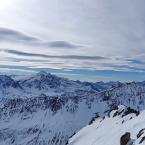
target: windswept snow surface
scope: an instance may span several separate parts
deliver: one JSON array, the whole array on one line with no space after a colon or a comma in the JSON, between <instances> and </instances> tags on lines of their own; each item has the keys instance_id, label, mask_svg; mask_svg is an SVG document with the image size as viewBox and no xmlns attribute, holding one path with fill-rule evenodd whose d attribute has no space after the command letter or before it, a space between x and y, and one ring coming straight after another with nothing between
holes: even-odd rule
<instances>
[{"instance_id":1,"label":"windswept snow surface","mask_svg":"<svg viewBox=\"0 0 145 145\"><path fill-rule=\"evenodd\" d=\"M139 116L137 116L133 113L127 115L123 117L121 115L113 117L113 114L115 114L115 111L112 111L110 117L106 116L105 119L99 118L98 118L90 125L88 125L82 129L69 140L69 145L120 145L120 139L123 134L127 132L130 132L131 134L131 138L133 142L133 145L141 145L145 145L145 140L140 144L139 143L145 135L145 111L142 111ZM142 136L137 137L138 134L142 129L143 131L141 135Z\"/></svg>"}]
</instances>

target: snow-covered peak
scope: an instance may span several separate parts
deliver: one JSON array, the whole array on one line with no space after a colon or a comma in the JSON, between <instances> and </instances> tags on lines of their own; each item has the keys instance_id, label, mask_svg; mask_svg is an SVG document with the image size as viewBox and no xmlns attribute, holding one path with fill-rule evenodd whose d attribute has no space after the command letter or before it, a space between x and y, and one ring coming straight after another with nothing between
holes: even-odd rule
<instances>
[{"instance_id":1,"label":"snow-covered peak","mask_svg":"<svg viewBox=\"0 0 145 145\"><path fill-rule=\"evenodd\" d=\"M36 74L38 75L47 75L48 73L44 71L40 71L40 72Z\"/></svg>"},{"instance_id":2,"label":"snow-covered peak","mask_svg":"<svg viewBox=\"0 0 145 145\"><path fill-rule=\"evenodd\" d=\"M111 87L110 85L106 85L104 88L105 83L103 84L102 82L102 88L100 83L98 86L97 84L84 82L70 80L62 77L59 77L55 75L45 72L41 71L43 72L39 72L39 73L26 76L18 76L14 75L10 76L2 75L0 77L0 89L1 87L0 94L0 101L2 97L7 98L15 98L17 97L26 98L34 96L38 96L42 94L44 94L50 96L56 96L68 93L72 93L76 94L76 92L83 91L92 91L99 92L103 90Z\"/></svg>"},{"instance_id":3,"label":"snow-covered peak","mask_svg":"<svg viewBox=\"0 0 145 145\"><path fill-rule=\"evenodd\" d=\"M57 76L49 73L43 72L41 72L39 73L28 78L29 79L21 80L19 81L21 85L25 89L30 92L39 92L36 94L44 93L48 95L50 94L54 94L59 95L66 92L75 92L77 90L87 90L94 89L89 86L87 86L82 83L64 78L60 77Z\"/></svg>"}]
</instances>

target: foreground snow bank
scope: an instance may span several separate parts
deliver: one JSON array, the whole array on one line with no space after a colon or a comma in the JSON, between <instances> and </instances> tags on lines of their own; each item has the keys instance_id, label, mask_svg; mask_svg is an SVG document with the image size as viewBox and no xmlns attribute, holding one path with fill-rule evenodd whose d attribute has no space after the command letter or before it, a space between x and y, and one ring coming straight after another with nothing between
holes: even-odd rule
<instances>
[{"instance_id":1,"label":"foreground snow bank","mask_svg":"<svg viewBox=\"0 0 145 145\"><path fill-rule=\"evenodd\" d=\"M137 114L131 112L127 114L125 114L126 110L123 106L119 106L118 109L119 110L114 110L110 112L110 116L105 117L105 119L99 118L98 118L90 125L88 125L81 130L69 140L69 145L120 145L120 139L123 134L127 132L130 132L131 136L131 140L133 143L133 145L145 145L145 121L145 111L141 112L140 115L136 116ZM116 116L113 114L117 114Z\"/></svg>"}]
</instances>

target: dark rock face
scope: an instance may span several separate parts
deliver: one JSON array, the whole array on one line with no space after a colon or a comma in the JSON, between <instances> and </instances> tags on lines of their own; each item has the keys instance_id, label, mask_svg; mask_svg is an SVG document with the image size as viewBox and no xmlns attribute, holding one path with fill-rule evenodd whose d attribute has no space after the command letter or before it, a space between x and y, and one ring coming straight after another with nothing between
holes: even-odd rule
<instances>
[{"instance_id":1,"label":"dark rock face","mask_svg":"<svg viewBox=\"0 0 145 145\"><path fill-rule=\"evenodd\" d=\"M129 107L128 107L126 111L124 113L122 117L123 117L131 113L137 114L135 115L138 116L139 115L139 111L137 111Z\"/></svg>"},{"instance_id":2,"label":"dark rock face","mask_svg":"<svg viewBox=\"0 0 145 145\"><path fill-rule=\"evenodd\" d=\"M143 135L145 131L145 128L141 129L137 135L137 139L141 138L140 142L138 143L140 144L144 142L145 140L145 136Z\"/></svg>"},{"instance_id":3,"label":"dark rock face","mask_svg":"<svg viewBox=\"0 0 145 145\"><path fill-rule=\"evenodd\" d=\"M96 119L100 117L99 114L100 113L96 113L94 117L90 120L89 125L91 125Z\"/></svg>"},{"instance_id":4,"label":"dark rock face","mask_svg":"<svg viewBox=\"0 0 145 145\"><path fill-rule=\"evenodd\" d=\"M108 116L110 117L110 113L113 111L117 111L113 114L113 117L120 116L123 118L123 117L128 115L132 113L136 115L137 117L139 115L139 111L136 110L129 107L127 107L121 110L119 110L118 106L115 106L111 108L108 112Z\"/></svg>"},{"instance_id":5,"label":"dark rock face","mask_svg":"<svg viewBox=\"0 0 145 145\"><path fill-rule=\"evenodd\" d=\"M137 139L138 137L139 139L144 132L145 130L145 128L143 129L141 129L137 135Z\"/></svg>"},{"instance_id":6,"label":"dark rock face","mask_svg":"<svg viewBox=\"0 0 145 145\"><path fill-rule=\"evenodd\" d=\"M125 134L121 136L120 141L120 145L127 145L127 143L131 140L130 136L132 135L128 132L125 133Z\"/></svg>"},{"instance_id":7,"label":"dark rock face","mask_svg":"<svg viewBox=\"0 0 145 145\"><path fill-rule=\"evenodd\" d=\"M144 142L145 140L145 136L143 137L142 137L141 141L138 143L140 144Z\"/></svg>"}]
</instances>

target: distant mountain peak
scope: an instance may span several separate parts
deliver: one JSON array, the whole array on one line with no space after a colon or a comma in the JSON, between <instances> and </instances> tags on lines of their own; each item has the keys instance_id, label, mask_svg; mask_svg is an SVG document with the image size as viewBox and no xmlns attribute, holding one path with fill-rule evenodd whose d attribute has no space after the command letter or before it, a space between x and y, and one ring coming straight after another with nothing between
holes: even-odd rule
<instances>
[{"instance_id":1,"label":"distant mountain peak","mask_svg":"<svg viewBox=\"0 0 145 145\"><path fill-rule=\"evenodd\" d=\"M46 75L51 74L46 72L46 71L41 71L36 74L38 75Z\"/></svg>"}]
</instances>

